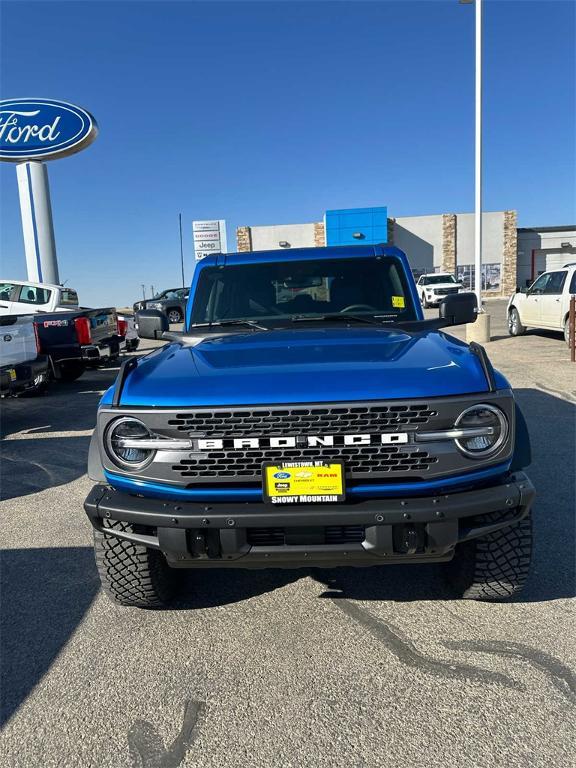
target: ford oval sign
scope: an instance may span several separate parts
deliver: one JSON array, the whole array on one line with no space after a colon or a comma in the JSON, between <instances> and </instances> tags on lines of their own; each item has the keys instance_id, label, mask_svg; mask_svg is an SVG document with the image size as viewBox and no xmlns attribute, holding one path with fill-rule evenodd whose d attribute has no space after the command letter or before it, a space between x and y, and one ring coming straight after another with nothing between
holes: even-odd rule
<instances>
[{"instance_id":1,"label":"ford oval sign","mask_svg":"<svg viewBox=\"0 0 576 768\"><path fill-rule=\"evenodd\" d=\"M79 151L87 146L95 139L98 130L96 121L86 110L68 103L46 99L31 99L0 100L0 160L15 162L23 162L33 160L48 160L69 155Z\"/></svg>"}]
</instances>

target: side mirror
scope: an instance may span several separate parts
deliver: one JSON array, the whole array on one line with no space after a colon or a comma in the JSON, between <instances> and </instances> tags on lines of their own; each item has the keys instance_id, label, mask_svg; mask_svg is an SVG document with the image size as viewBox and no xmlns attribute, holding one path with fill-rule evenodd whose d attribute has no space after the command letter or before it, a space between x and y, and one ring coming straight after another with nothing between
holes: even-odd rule
<instances>
[{"instance_id":1,"label":"side mirror","mask_svg":"<svg viewBox=\"0 0 576 768\"><path fill-rule=\"evenodd\" d=\"M458 325L470 323L474 323L477 318L477 307L476 294L469 292L449 295L440 302L439 313L440 318L447 321L449 325Z\"/></svg>"},{"instance_id":2,"label":"side mirror","mask_svg":"<svg viewBox=\"0 0 576 768\"><path fill-rule=\"evenodd\" d=\"M157 310L143 310L136 313L136 320L135 324L138 335L141 338L157 340L161 340L164 332L169 330L169 325L168 320L165 314Z\"/></svg>"}]
</instances>

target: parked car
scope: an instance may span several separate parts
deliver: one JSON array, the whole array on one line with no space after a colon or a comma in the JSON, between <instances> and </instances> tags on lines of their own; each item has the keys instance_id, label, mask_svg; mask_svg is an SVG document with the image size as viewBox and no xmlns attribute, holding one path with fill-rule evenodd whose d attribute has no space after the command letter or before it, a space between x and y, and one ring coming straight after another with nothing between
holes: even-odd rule
<instances>
[{"instance_id":1,"label":"parked car","mask_svg":"<svg viewBox=\"0 0 576 768\"><path fill-rule=\"evenodd\" d=\"M170 324L181 323L184 319L186 310L186 306L190 290L189 288L177 288L164 291L153 298L135 303L133 306L135 312L145 309L153 309L163 312L166 316Z\"/></svg>"},{"instance_id":2,"label":"parked car","mask_svg":"<svg viewBox=\"0 0 576 768\"><path fill-rule=\"evenodd\" d=\"M0 315L21 315L39 312L46 312L67 311L79 308L77 292L73 289L57 285L15 280L0 280Z\"/></svg>"},{"instance_id":3,"label":"parked car","mask_svg":"<svg viewBox=\"0 0 576 768\"><path fill-rule=\"evenodd\" d=\"M576 263L570 263L559 269L546 272L539 276L529 288L524 291L519 289L510 299L508 305L508 330L510 335L515 336L524 334L528 328L540 328L562 332L567 344L569 340L569 310L570 296L576 293Z\"/></svg>"},{"instance_id":4,"label":"parked car","mask_svg":"<svg viewBox=\"0 0 576 768\"><path fill-rule=\"evenodd\" d=\"M0 316L0 396L39 393L44 391L49 379L49 362L46 355L41 354L39 341L32 316L22 316Z\"/></svg>"},{"instance_id":5,"label":"parked car","mask_svg":"<svg viewBox=\"0 0 576 768\"><path fill-rule=\"evenodd\" d=\"M463 284L458 282L452 273L431 273L422 275L418 278L417 285L417 290L422 306L425 308L436 305L444 298L449 295L457 294L465 290Z\"/></svg>"},{"instance_id":6,"label":"parked car","mask_svg":"<svg viewBox=\"0 0 576 768\"><path fill-rule=\"evenodd\" d=\"M476 300L473 294L448 295L441 302L438 318L425 320L405 253L385 246L345 246L209 256L197 264L189 317L184 332L169 332L165 313L144 309L137 316L140 337L169 342L148 355L125 361L115 382L101 400L89 452L88 474L95 483L84 504L94 529L96 562L104 589L117 603L150 608L167 604L174 590L174 569L363 566L393 563L442 562L455 592L466 599L499 600L519 593L527 577L532 547L530 513L535 490L523 470L531 461L527 428L506 378L492 367L484 349L440 332L445 327L476 321Z\"/></svg>"}]
</instances>

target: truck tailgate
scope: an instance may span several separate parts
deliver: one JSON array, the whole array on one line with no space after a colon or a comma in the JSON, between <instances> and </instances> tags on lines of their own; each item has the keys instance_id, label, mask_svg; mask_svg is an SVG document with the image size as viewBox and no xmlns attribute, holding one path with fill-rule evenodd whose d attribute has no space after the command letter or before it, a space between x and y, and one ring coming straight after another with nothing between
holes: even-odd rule
<instances>
[{"instance_id":1,"label":"truck tailgate","mask_svg":"<svg viewBox=\"0 0 576 768\"><path fill-rule=\"evenodd\" d=\"M11 315L0 317L0 366L9 366L35 359L38 353L36 343L36 339L32 315L19 316Z\"/></svg>"},{"instance_id":2,"label":"truck tailgate","mask_svg":"<svg viewBox=\"0 0 576 768\"><path fill-rule=\"evenodd\" d=\"M117 334L117 314L115 308L105 308L101 309L91 309L83 310L82 314L90 320L91 335L93 344L97 344Z\"/></svg>"}]
</instances>

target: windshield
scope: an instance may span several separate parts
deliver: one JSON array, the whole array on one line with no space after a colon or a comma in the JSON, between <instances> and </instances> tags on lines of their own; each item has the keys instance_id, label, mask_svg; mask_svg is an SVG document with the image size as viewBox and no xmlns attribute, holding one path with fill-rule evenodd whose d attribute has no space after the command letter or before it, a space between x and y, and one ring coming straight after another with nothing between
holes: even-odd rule
<instances>
[{"instance_id":1,"label":"windshield","mask_svg":"<svg viewBox=\"0 0 576 768\"><path fill-rule=\"evenodd\" d=\"M298 318L319 319L327 315L344 314L376 318L381 322L416 320L417 317L402 264L393 257L373 257L261 263L204 268L199 278L191 319L192 324L214 323L235 320L266 321L267 326L280 324L284 321Z\"/></svg>"},{"instance_id":2,"label":"windshield","mask_svg":"<svg viewBox=\"0 0 576 768\"><path fill-rule=\"evenodd\" d=\"M450 283L456 283L454 276L450 274L437 274L439 275L434 275L423 278L422 282L426 285L430 285Z\"/></svg>"}]
</instances>

